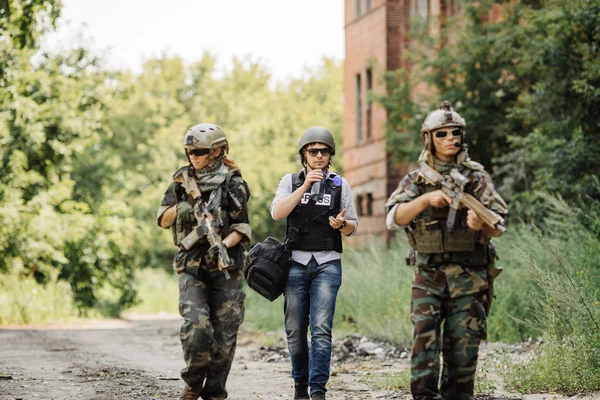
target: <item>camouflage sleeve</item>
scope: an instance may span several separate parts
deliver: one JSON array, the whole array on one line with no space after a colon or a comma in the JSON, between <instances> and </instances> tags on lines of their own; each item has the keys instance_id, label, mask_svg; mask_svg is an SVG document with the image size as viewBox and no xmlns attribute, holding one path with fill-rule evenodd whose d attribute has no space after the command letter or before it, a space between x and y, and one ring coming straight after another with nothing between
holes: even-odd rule
<instances>
[{"instance_id":1,"label":"camouflage sleeve","mask_svg":"<svg viewBox=\"0 0 600 400\"><path fill-rule=\"evenodd\" d=\"M396 210L399 204L409 202L420 196L420 190L416 183L416 180L418 176L418 171L413 171L404 177L396 189L385 204L386 210L386 227L390 230L394 231L403 229L405 227L396 224L395 219Z\"/></svg>"},{"instance_id":2,"label":"camouflage sleeve","mask_svg":"<svg viewBox=\"0 0 600 400\"><path fill-rule=\"evenodd\" d=\"M157 224L160 225L160 221L165 211L173 206L177 204L179 198L181 198L181 188L180 184L178 184L171 182L171 183L165 192L163 199L159 208L157 212Z\"/></svg>"},{"instance_id":3,"label":"camouflage sleeve","mask_svg":"<svg viewBox=\"0 0 600 400\"><path fill-rule=\"evenodd\" d=\"M250 192L247 183L240 177L234 177L229 184L229 195L232 197L230 203L230 210L227 211L230 213L232 223L229 231L236 231L242 234L245 237L241 240L247 242L251 241L251 228L249 224L248 207L247 207L250 196Z\"/></svg>"},{"instance_id":4,"label":"camouflage sleeve","mask_svg":"<svg viewBox=\"0 0 600 400\"><path fill-rule=\"evenodd\" d=\"M478 172L473 174L474 179L468 190L489 209L495 212L504 218L506 218L508 211L507 205L504 200L497 191L490 176L486 172Z\"/></svg>"},{"instance_id":5,"label":"camouflage sleeve","mask_svg":"<svg viewBox=\"0 0 600 400\"><path fill-rule=\"evenodd\" d=\"M402 179L397 188L391 195L385 205L386 209L386 212L390 212L391 208L400 203L404 203L409 202L420 196L420 192L419 188L416 183L416 179L418 175L418 170L412 172L408 174Z\"/></svg>"}]
</instances>

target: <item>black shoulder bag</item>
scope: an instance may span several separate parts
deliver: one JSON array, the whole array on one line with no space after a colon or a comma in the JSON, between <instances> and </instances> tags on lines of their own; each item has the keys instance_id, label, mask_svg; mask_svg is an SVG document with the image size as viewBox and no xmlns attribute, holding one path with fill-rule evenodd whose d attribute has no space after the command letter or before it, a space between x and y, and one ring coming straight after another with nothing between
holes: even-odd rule
<instances>
[{"instance_id":1,"label":"black shoulder bag","mask_svg":"<svg viewBox=\"0 0 600 400\"><path fill-rule=\"evenodd\" d=\"M307 221L308 216L315 203L311 198L302 212L304 217L300 226L291 226L284 243L273 237L268 237L262 242L255 244L247 255L245 260L243 272L249 287L271 302L278 298L283 292L286 284L289 271L291 264L291 251L289 247L289 243L293 242L301 228Z\"/></svg>"}]
</instances>

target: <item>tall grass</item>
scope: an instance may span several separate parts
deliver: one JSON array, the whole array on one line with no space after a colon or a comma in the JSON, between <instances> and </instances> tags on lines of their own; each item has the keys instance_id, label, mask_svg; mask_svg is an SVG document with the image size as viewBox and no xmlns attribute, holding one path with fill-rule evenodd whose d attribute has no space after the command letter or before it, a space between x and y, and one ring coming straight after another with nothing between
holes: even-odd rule
<instances>
[{"instance_id":1,"label":"tall grass","mask_svg":"<svg viewBox=\"0 0 600 400\"><path fill-rule=\"evenodd\" d=\"M527 263L527 267L540 290L535 291L531 301L537 306L525 323L541 335L542 342L535 350L533 357L526 362L509 362L506 366L504 377L508 386L522 392L555 391L568 394L600 390L600 264L598 260L600 249L600 238L583 229L575 230L567 228L560 233L568 232L570 236L559 239L546 237L539 231L535 232L538 240L553 258L552 268L541 267L524 249L519 249L519 253ZM570 220L569 225L577 225L577 220Z\"/></svg>"},{"instance_id":2,"label":"tall grass","mask_svg":"<svg viewBox=\"0 0 600 400\"><path fill-rule=\"evenodd\" d=\"M178 277L174 272L149 268L145 268L140 270L136 271L136 286L138 293L138 300L136 305L128 309L124 314L126 316L133 314L170 314L175 315L179 314L179 300Z\"/></svg>"},{"instance_id":3,"label":"tall grass","mask_svg":"<svg viewBox=\"0 0 600 400\"><path fill-rule=\"evenodd\" d=\"M33 277L21 276L14 274L3 274L0 280L0 325L43 324L57 322L65 322L73 320L78 314L74 304L71 289L67 282L51 279L52 283L45 285L38 284Z\"/></svg>"}]
</instances>

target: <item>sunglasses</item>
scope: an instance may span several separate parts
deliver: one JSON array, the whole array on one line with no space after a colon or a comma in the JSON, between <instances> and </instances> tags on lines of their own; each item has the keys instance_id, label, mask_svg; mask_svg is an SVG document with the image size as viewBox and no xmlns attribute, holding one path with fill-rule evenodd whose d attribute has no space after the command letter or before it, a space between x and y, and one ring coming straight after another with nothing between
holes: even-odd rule
<instances>
[{"instance_id":1,"label":"sunglasses","mask_svg":"<svg viewBox=\"0 0 600 400\"><path fill-rule=\"evenodd\" d=\"M210 150L210 148L203 148L199 149L193 149L188 151L189 156L190 155L197 156L203 156L209 154Z\"/></svg>"},{"instance_id":2,"label":"sunglasses","mask_svg":"<svg viewBox=\"0 0 600 400\"><path fill-rule=\"evenodd\" d=\"M436 131L435 134L436 138L444 138L450 133L453 135L451 136L457 137L461 135L461 129L454 129L456 130L451 130L447 131L441 130Z\"/></svg>"},{"instance_id":3,"label":"sunglasses","mask_svg":"<svg viewBox=\"0 0 600 400\"><path fill-rule=\"evenodd\" d=\"M327 148L315 148L307 149L307 151L310 155L314 157L318 155L319 151L320 152L322 156L329 156L331 153L331 149L326 147Z\"/></svg>"}]
</instances>

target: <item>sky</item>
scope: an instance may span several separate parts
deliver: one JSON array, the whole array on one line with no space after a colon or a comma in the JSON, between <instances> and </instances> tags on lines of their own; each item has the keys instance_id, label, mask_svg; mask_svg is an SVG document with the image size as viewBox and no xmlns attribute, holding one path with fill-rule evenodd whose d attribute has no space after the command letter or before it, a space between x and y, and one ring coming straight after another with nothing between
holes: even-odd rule
<instances>
[{"instance_id":1,"label":"sky","mask_svg":"<svg viewBox=\"0 0 600 400\"><path fill-rule=\"evenodd\" d=\"M141 71L143 60L164 54L181 57L186 63L200 60L206 51L217 56L217 69L227 69L234 56L241 57L249 55L269 69L275 80L282 80L292 77L300 77L305 67L319 66L322 57L327 56L342 61L344 56L344 0L169 0L63 0L63 8L57 31L48 35L43 42L43 49L60 51L76 41L77 35L82 35L87 46L104 55L107 67L118 69L128 69L137 74Z\"/></svg>"}]
</instances>

